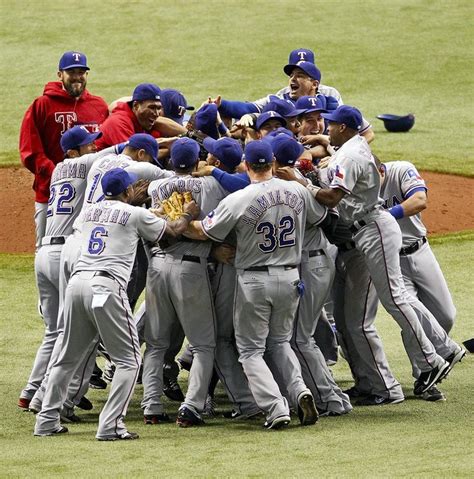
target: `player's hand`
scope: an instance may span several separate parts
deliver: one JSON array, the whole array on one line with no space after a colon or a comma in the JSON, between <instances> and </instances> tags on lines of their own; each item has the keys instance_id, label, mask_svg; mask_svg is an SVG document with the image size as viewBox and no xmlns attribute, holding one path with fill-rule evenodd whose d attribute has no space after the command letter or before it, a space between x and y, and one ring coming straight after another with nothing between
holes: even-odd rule
<instances>
[{"instance_id":1,"label":"player's hand","mask_svg":"<svg viewBox=\"0 0 474 479\"><path fill-rule=\"evenodd\" d=\"M173 137L166 137L158 138L157 141L158 144L160 149L164 148L169 149L170 149L172 145L172 144L179 138L175 136Z\"/></svg>"},{"instance_id":2,"label":"player's hand","mask_svg":"<svg viewBox=\"0 0 474 479\"><path fill-rule=\"evenodd\" d=\"M236 250L234 246L224 243L214 247L212 251L212 255L217 262L225 264L233 264L235 257L235 252Z\"/></svg>"},{"instance_id":3,"label":"player's hand","mask_svg":"<svg viewBox=\"0 0 474 479\"><path fill-rule=\"evenodd\" d=\"M140 206L148 201L149 197L148 192L148 187L150 183L149 180L141 179L133 184L132 191L132 198L130 202L133 206Z\"/></svg>"},{"instance_id":4,"label":"player's hand","mask_svg":"<svg viewBox=\"0 0 474 479\"><path fill-rule=\"evenodd\" d=\"M329 137L326 135L320 134L316 134L318 135L304 135L299 138L300 142L304 145L308 145L312 146L321 145L325 147L329 146Z\"/></svg>"},{"instance_id":5,"label":"player's hand","mask_svg":"<svg viewBox=\"0 0 474 479\"><path fill-rule=\"evenodd\" d=\"M215 168L214 166L208 165L207 164L201 167L197 170L192 173L192 176L197 177L201 177L208 176L212 175L212 173Z\"/></svg>"},{"instance_id":6,"label":"player's hand","mask_svg":"<svg viewBox=\"0 0 474 479\"><path fill-rule=\"evenodd\" d=\"M193 200L189 202L185 202L183 206L183 211L185 214L189 214L191 215L193 219L195 219L199 216L201 211L199 205Z\"/></svg>"},{"instance_id":7,"label":"player's hand","mask_svg":"<svg viewBox=\"0 0 474 479\"><path fill-rule=\"evenodd\" d=\"M207 102L208 103L214 103L219 107L220 107L222 99L221 95L218 95L217 97L213 99L209 96Z\"/></svg>"},{"instance_id":8,"label":"player's hand","mask_svg":"<svg viewBox=\"0 0 474 479\"><path fill-rule=\"evenodd\" d=\"M160 205L158 208L150 208L149 211L159 218L166 219L166 215L167 216L164 210L163 206Z\"/></svg>"},{"instance_id":9,"label":"player's hand","mask_svg":"<svg viewBox=\"0 0 474 479\"><path fill-rule=\"evenodd\" d=\"M245 114L237 121L235 125L241 127L252 127L255 123L257 116L254 114Z\"/></svg>"},{"instance_id":10,"label":"player's hand","mask_svg":"<svg viewBox=\"0 0 474 479\"><path fill-rule=\"evenodd\" d=\"M331 156L327 156L323 158L322 158L319 162L317 166L318 169L322 169L327 167L331 158Z\"/></svg>"},{"instance_id":11,"label":"player's hand","mask_svg":"<svg viewBox=\"0 0 474 479\"><path fill-rule=\"evenodd\" d=\"M288 181L297 181L297 177L296 176L293 168L292 167L284 166L286 167L279 168L275 171L275 175L279 178Z\"/></svg>"}]
</instances>

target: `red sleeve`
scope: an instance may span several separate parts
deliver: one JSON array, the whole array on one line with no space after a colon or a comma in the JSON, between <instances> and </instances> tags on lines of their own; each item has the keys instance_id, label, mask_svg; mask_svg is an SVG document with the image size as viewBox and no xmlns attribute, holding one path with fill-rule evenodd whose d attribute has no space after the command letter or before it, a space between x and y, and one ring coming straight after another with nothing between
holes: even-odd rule
<instances>
[{"instance_id":1,"label":"red sleeve","mask_svg":"<svg viewBox=\"0 0 474 479\"><path fill-rule=\"evenodd\" d=\"M27 110L23 119L20 131L19 147L21 160L24 166L30 171L35 174L50 176L55 166L54 164L45 154L41 138L37 127L38 107L37 100Z\"/></svg>"},{"instance_id":2,"label":"red sleeve","mask_svg":"<svg viewBox=\"0 0 474 479\"><path fill-rule=\"evenodd\" d=\"M100 127L100 131L102 132L103 136L96 141L96 145L99 150L109 147L128 140L130 136L135 133L133 123L126 118L119 115L115 115L111 114Z\"/></svg>"}]
</instances>

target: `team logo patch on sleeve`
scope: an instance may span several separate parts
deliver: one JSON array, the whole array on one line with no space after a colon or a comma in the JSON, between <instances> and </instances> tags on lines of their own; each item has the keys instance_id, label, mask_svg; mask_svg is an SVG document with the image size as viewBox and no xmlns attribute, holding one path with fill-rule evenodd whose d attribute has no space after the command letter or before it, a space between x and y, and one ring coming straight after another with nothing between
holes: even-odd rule
<instances>
[{"instance_id":1,"label":"team logo patch on sleeve","mask_svg":"<svg viewBox=\"0 0 474 479\"><path fill-rule=\"evenodd\" d=\"M416 170L412 169L408 169L407 172L407 174L410 178L414 178L418 180L422 180L421 176L420 176Z\"/></svg>"},{"instance_id":2,"label":"team logo patch on sleeve","mask_svg":"<svg viewBox=\"0 0 474 479\"><path fill-rule=\"evenodd\" d=\"M342 180L344 179L344 172L345 174L343 167L339 165L337 165L335 171L335 177L336 177Z\"/></svg>"},{"instance_id":3,"label":"team logo patch on sleeve","mask_svg":"<svg viewBox=\"0 0 474 479\"><path fill-rule=\"evenodd\" d=\"M214 216L214 211L212 211L202 220L202 224L204 228L211 228L214 224L215 223Z\"/></svg>"}]
</instances>

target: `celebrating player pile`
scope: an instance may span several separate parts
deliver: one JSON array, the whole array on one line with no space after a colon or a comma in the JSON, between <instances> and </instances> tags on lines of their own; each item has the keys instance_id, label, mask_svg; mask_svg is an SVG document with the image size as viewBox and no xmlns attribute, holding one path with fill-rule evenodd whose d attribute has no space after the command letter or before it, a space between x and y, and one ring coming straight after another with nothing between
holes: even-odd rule
<instances>
[{"instance_id":1,"label":"celebrating player pile","mask_svg":"<svg viewBox=\"0 0 474 479\"><path fill-rule=\"evenodd\" d=\"M252 103L208 98L190 119L184 116L189 107L182 93L146 82L135 87L133 95L114 102L109 117L103 100L85 91L88 66L84 53L67 51L59 61L59 80L27 110L21 132L20 147L23 164L35 174L37 241L35 268L45 332L28 383L20 395L18 407L37 413L34 435L49 436L69 432L64 424L81 421L74 408L92 409L86 395L98 351L106 358L110 392L100 415L96 438L101 441L132 440L139 436L127 429L124 420L138 378L143 382L143 423L152 426L171 420L161 396L180 401L176 422L182 428L205 425L205 418L216 414L212 398L219 379L228 396L230 409L222 414L231 420L260 420L271 431L289 426L294 413L302 426L314 425L320 416L342 416L355 406L377 406L401 403L405 399L400 383L393 377L374 323L379 300L401 328L403 343L412 366L415 396L430 402L447 399L437 386L466 354L449 336L456 313L445 279L430 248L420 213L426 206L426 186L413 164L406 162L381 163L369 146L375 135L356 107L344 105L338 90L321 84L321 74L309 49L292 50L284 72L290 77L287 88ZM328 367L338 357L335 334L353 375L354 386L342 392ZM179 366L190 370L187 392L183 394L177 381ZM146 284L145 300L134 318L133 309ZM186 336L189 346L177 359ZM145 350L142 367L141 346L144 342Z\"/></svg>"}]
</instances>

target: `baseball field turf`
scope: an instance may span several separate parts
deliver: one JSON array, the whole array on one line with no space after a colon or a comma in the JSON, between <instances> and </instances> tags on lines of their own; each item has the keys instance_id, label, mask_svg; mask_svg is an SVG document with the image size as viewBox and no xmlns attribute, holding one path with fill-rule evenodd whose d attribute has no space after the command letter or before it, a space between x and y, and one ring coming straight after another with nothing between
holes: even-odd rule
<instances>
[{"instance_id":1,"label":"baseball field turf","mask_svg":"<svg viewBox=\"0 0 474 479\"><path fill-rule=\"evenodd\" d=\"M147 81L182 90L190 103L198 106L205 97L220 94L229 99L252 100L277 90L288 81L282 69L290 49L304 47L313 49L325 83L339 89L345 102L359 107L374 127L376 138L372 148L383 161L408 159L420 168L474 177L473 146L473 77L472 73L474 4L470 0L342 1L138 1L122 0L98 2L4 0L0 1L0 57L4 69L1 79L0 166L18 165L18 132L23 113L47 81L54 80L59 56L69 48L86 52L91 67L88 88L108 101L130 93L136 84ZM105 391L91 391L88 395L96 407L89 413L79 413L85 421L71 427L69 436L34 439L32 432L35 417L16 408L17 398L27 378L44 329L36 308L33 256L0 254L1 393L0 402L0 477L428 477L473 477L474 445L472 432L474 372L472 355L466 358L440 386L448 400L441 403L429 403L413 398L410 365L402 346L398 325L380 309L377 323L393 372L403 385L407 400L399 405L355 409L348 417L324 418L314 427L300 428L296 417L286 431L265 431L258 424L217 418L206 420L206 427L183 430L171 425L144 426L139 406L142 387L138 386L129 409L128 428L141 434L139 442L99 443L94 439L98 413L106 397ZM474 335L473 270L474 233L469 232L431 240L459 311L452 337L459 342ZM405 134L387 134L376 114L410 112L417 116L413 130ZM342 360L332 370L343 389L352 385L348 365ZM223 390L218 388L217 410L226 408ZM178 404L167 402L167 413L175 415ZM12 230L12 241L20 241ZM185 387L186 375L179 376Z\"/></svg>"}]
</instances>

